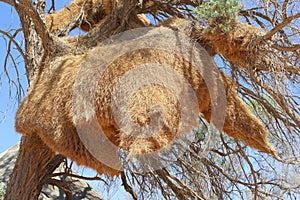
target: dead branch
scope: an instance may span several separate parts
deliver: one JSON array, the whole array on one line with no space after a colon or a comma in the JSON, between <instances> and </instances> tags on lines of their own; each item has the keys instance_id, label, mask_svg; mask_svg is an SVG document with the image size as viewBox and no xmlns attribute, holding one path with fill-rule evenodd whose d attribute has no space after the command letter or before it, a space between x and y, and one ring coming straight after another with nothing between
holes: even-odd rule
<instances>
[{"instance_id":1,"label":"dead branch","mask_svg":"<svg viewBox=\"0 0 300 200\"><path fill-rule=\"evenodd\" d=\"M284 21L282 23L278 24L271 30L265 35L264 35L262 39L264 40L268 40L269 39L280 30L284 27L288 25L290 22L291 24L291 21L295 19L300 18L300 13L297 13L297 14L290 16L284 19Z\"/></svg>"},{"instance_id":2,"label":"dead branch","mask_svg":"<svg viewBox=\"0 0 300 200\"><path fill-rule=\"evenodd\" d=\"M18 10L22 9L27 16L28 17L32 20L33 23L37 33L41 38L41 39L46 56L50 51L53 41L49 34L44 22L43 21L37 11L33 6L32 1L26 0L20 0L19 4L16 4L16 9Z\"/></svg>"},{"instance_id":3,"label":"dead branch","mask_svg":"<svg viewBox=\"0 0 300 200\"><path fill-rule=\"evenodd\" d=\"M136 194L130 185L127 183L126 176L123 171L122 173L121 171L121 176L122 184L127 192L130 194L131 194L132 198L135 200L139 199L138 198Z\"/></svg>"}]
</instances>

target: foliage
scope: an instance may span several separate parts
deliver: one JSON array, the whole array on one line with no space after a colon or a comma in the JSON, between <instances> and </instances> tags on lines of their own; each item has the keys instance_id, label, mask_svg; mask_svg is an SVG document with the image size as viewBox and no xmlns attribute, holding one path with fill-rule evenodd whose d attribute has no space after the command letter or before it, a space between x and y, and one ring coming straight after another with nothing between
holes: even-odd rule
<instances>
[{"instance_id":1,"label":"foliage","mask_svg":"<svg viewBox=\"0 0 300 200\"><path fill-rule=\"evenodd\" d=\"M15 29L24 33L26 48L26 54L19 48L17 39L13 37L17 33L11 33L7 30L0 30L2 35L11 43L8 47L5 57L14 57L10 50L15 49L20 50L20 56L24 59L27 69L26 74L30 82L36 83L34 78L43 79L37 72L50 69L52 65L47 65L48 58L72 54L81 55L106 38L125 30L135 28L137 16L130 15L140 13L148 14L153 20L152 24L163 24L175 20L174 24L166 24L177 30L190 30L189 34L213 56L220 58L217 63L218 69L226 74L232 82L232 88L237 92L243 101L248 103L256 118L261 120L281 158L275 159L271 156L252 149L240 142L222 133L213 138L214 145L207 147L208 138L213 134L209 128L205 127L199 129L189 138L185 138L174 144L168 154L159 154L160 162L169 162L164 168L158 169L139 161L133 162L127 158L125 152L120 153L124 171L121 176L112 179L103 175L86 179L100 180L104 189L119 191L121 187L135 199L202 199L300 199L300 178L299 174L300 152L300 114L299 107L300 101L299 39L300 32L299 21L300 17L299 6L294 0L276 1L261 0L246 4L247 8L243 9L236 0L196 1L202 4L197 6L194 0L178 1L152 1L136 6L136 2L127 0L121 1L111 1L117 4L114 8L123 10L109 10L109 14L101 12L106 9L101 6L86 11L84 6L80 7L77 0L75 6L66 6L63 10L75 9L64 13L72 14L72 17L56 18L62 23L52 32L43 24L39 13L52 13L50 18L55 18L59 12L54 3L59 1L46 1L46 6L42 4L31 5L25 0L20 0L18 4L12 3L21 19L21 26ZM92 25L88 34L69 37L70 31L77 27L82 29L83 23ZM27 140L28 144L41 149L36 136L32 135L36 140ZM50 170L42 177L51 177L47 181L51 183L51 178L57 176ZM231 28L236 19L240 20L238 25L230 34L226 34ZM34 163L39 165L43 159L31 155L27 158L35 158ZM57 159L45 156L50 163L57 164ZM183 19L191 23L176 24L176 19ZM102 195L109 198L111 193L103 191ZM65 175L70 176L71 169L69 165ZM16 180L25 180L20 172ZM8 64L1 70L7 73ZM105 18L98 19L99 11ZM14 70L18 70L19 65L12 65ZM203 21L200 25L194 20ZM146 172L142 171L143 167L147 168ZM0 0L5 3L11 0ZM202 24L206 25L205 33ZM64 186L61 182L55 185ZM27 152L23 144L23 152ZM244 123L236 125L243 127ZM27 169L21 165L17 167ZM51 148L41 147L46 150ZM32 191L36 188L28 188Z\"/></svg>"},{"instance_id":2,"label":"foliage","mask_svg":"<svg viewBox=\"0 0 300 200\"><path fill-rule=\"evenodd\" d=\"M6 187L4 186L0 183L0 200L2 200L4 198Z\"/></svg>"},{"instance_id":3,"label":"foliage","mask_svg":"<svg viewBox=\"0 0 300 200\"><path fill-rule=\"evenodd\" d=\"M213 0L206 2L198 6L194 11L199 19L201 21L208 25L208 28L205 30L214 33L219 29L223 32L225 33L230 31L231 29L232 23L235 22L237 14L241 9L242 7L240 3L236 0Z\"/></svg>"}]
</instances>

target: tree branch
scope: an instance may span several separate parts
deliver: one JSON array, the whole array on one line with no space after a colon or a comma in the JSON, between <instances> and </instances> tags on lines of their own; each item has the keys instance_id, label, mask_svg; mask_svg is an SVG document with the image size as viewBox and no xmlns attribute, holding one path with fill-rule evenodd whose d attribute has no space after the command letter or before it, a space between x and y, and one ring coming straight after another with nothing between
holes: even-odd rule
<instances>
[{"instance_id":1,"label":"tree branch","mask_svg":"<svg viewBox=\"0 0 300 200\"><path fill-rule=\"evenodd\" d=\"M14 1L12 0L0 0L0 2L3 2L8 4L12 6L14 6Z\"/></svg>"},{"instance_id":2,"label":"tree branch","mask_svg":"<svg viewBox=\"0 0 300 200\"><path fill-rule=\"evenodd\" d=\"M50 49L53 42L53 41L48 32L44 22L42 20L40 16L37 12L33 6L32 1L26 0L20 0L19 4L17 4L18 6L18 10L22 9L29 18L30 18L34 25L38 35L41 37L42 42L45 53L49 52ZM24 22L21 23L28 23L28 21Z\"/></svg>"},{"instance_id":3,"label":"tree branch","mask_svg":"<svg viewBox=\"0 0 300 200\"><path fill-rule=\"evenodd\" d=\"M127 183L126 176L122 170L121 175L121 179L124 187L127 192L130 193L133 199L136 200L138 199L136 194L130 185Z\"/></svg>"},{"instance_id":4,"label":"tree branch","mask_svg":"<svg viewBox=\"0 0 300 200\"><path fill-rule=\"evenodd\" d=\"M15 40L14 38L20 31L21 33L21 29L19 29L13 34L15 35L12 35L7 32L0 29L0 33L4 35L9 38L10 41L14 44L18 51L21 55L25 61L25 65L27 62L27 58L22 49L19 45Z\"/></svg>"},{"instance_id":5,"label":"tree branch","mask_svg":"<svg viewBox=\"0 0 300 200\"><path fill-rule=\"evenodd\" d=\"M69 180L68 182L55 179L49 179L47 182L47 184L54 186L56 186L64 192L66 196L66 200L72 200L72 192L69 186L71 182Z\"/></svg>"},{"instance_id":6,"label":"tree branch","mask_svg":"<svg viewBox=\"0 0 300 200\"><path fill-rule=\"evenodd\" d=\"M269 39L280 30L286 26L293 20L300 17L300 12L292 16L290 16L286 18L285 18L283 22L277 25L266 34L263 36L262 40L267 40Z\"/></svg>"}]
</instances>

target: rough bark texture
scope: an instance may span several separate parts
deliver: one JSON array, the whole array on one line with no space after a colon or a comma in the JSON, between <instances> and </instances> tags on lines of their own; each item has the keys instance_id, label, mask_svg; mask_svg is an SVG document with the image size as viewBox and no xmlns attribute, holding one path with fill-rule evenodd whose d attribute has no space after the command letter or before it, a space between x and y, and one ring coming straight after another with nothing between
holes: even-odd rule
<instances>
[{"instance_id":1,"label":"rough bark texture","mask_svg":"<svg viewBox=\"0 0 300 200\"><path fill-rule=\"evenodd\" d=\"M65 185L66 189L70 190L71 195L73 200L103 200L103 197L100 195L91 187L84 181L80 179L80 175L76 174L76 172L66 170L66 163L63 162L53 173L57 175L48 181L49 185L44 185L41 193L38 198L43 200L48 199L63 200L66 198L66 194L63 189L65 188L55 187L49 183L56 181L57 182L61 182L61 186ZM8 182L18 156L20 143L18 143L10 148L4 152L0 154L0 183L7 185ZM70 174L70 176L66 176L66 174Z\"/></svg>"},{"instance_id":2,"label":"rough bark texture","mask_svg":"<svg viewBox=\"0 0 300 200\"><path fill-rule=\"evenodd\" d=\"M30 85L29 90L35 89L37 84L43 81L43 75L50 77L51 72L51 63L59 58L81 56L112 35L131 29L148 25L138 14L143 13L149 13L155 16L162 12L163 20L169 16L185 17L171 2L163 4L159 1L145 1L127 0L122 1L108 0L75 0L76 5L72 3L61 11L52 14L45 18L43 5L44 0L37 0L34 6L30 0L22 0L13 2L9 0L0 0L13 6L19 14L26 43L26 65L27 75ZM55 134L54 130L50 131L41 130L37 133L36 129L30 132L25 130L18 130L24 134L20 148L20 152L8 186L5 199L20 200L25 199L37 199L44 184L49 183L49 176L59 165L64 157L56 155L56 151L66 156L72 157L55 146L53 142L43 143L43 135ZM260 54L255 51L249 51L248 46L255 50L262 46L250 46L259 44L260 38L255 44L253 40L258 36L266 34L258 29L252 29L251 25L243 26L238 22L231 34L205 34L202 26L197 27L189 26L189 22L178 23L178 19L174 17L173 22L166 21L165 25L176 30L191 30L190 36L204 46L211 55L222 54L229 61L242 66L246 69L252 70L252 64L258 64L247 59L254 55L266 55ZM251 123L250 119L258 121L238 97L236 89L224 74L224 83L227 87L228 105L227 112L233 115L227 115L226 124L223 130L233 137L238 138L245 142L250 141L251 137L245 133L249 132L256 136L254 142L248 142L250 146L277 156L275 150L267 140L264 128L259 122ZM72 37L67 36L75 27L83 29L88 34ZM63 139L59 147L65 147L74 154L79 153L70 149ZM298 125L300 120L292 113L285 109ZM210 109L201 113L209 120ZM175 185L165 179L161 176L163 180L175 189ZM263 37L268 38L274 34L275 29ZM280 104L284 104L279 95L275 100ZM269 71L260 65L254 68ZM262 148L258 148L261 141L266 145ZM53 87L54 80L50 80L49 85ZM99 3L98 7L94 6L95 1ZM273 90L269 89L268 93L273 94ZM195 6L192 2L186 4ZM80 9L76 6L83 5ZM28 114L23 116L28 119ZM53 101L48 104L52 106ZM37 116L33 115L35 121ZM67 129L66 133L71 134ZM37 96L41 94L38 91ZM40 101L37 106L41 105ZM299 17L299 14L294 16ZM50 86L52 92L54 91Z\"/></svg>"},{"instance_id":3,"label":"rough bark texture","mask_svg":"<svg viewBox=\"0 0 300 200\"><path fill-rule=\"evenodd\" d=\"M96 45L102 40L110 36L131 28L143 26L144 22L138 17L133 8L135 7L137 1L131 0L119 2L112 1L109 15L99 21L99 18L94 22L99 24L86 35L73 38L59 38L59 36L66 35L75 27L93 22L88 19L87 21L77 21L73 18L63 20L71 26L63 27L60 31L52 32L42 23L44 16L43 12L38 13L37 10L44 10L38 5L43 5L43 0L38 1L36 9L30 1L24 0L20 0L19 4L12 2L6 2L14 6L19 15L21 23L23 28L26 45L26 61L25 66L26 68L28 81L30 86L34 85L41 77L42 72L50 69L50 60L63 55L71 53L76 54L82 54L90 48ZM42 142L42 141L36 133L23 136L20 146L20 151L12 174L7 188L5 200L20 200L37 199L44 184L46 184L48 175L51 175L63 160L62 156L56 156L52 150ZM78 18L82 13L74 13ZM85 17L91 13L84 13ZM94 24L89 24L89 26L94 27Z\"/></svg>"},{"instance_id":4,"label":"rough bark texture","mask_svg":"<svg viewBox=\"0 0 300 200\"><path fill-rule=\"evenodd\" d=\"M46 179L47 174L51 174L60 164L63 160L63 157L59 155L55 155L55 153L48 148L40 139L37 135L33 134L27 136L23 136L18 157L16 162L15 167L6 191L5 200L22 200L37 199L41 191L43 186Z\"/></svg>"}]
</instances>

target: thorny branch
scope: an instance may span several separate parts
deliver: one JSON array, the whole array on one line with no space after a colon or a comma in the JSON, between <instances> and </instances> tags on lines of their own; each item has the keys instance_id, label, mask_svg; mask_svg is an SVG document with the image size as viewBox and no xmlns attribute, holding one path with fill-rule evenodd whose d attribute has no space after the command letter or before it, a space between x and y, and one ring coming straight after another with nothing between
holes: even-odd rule
<instances>
[{"instance_id":1,"label":"thorny branch","mask_svg":"<svg viewBox=\"0 0 300 200\"><path fill-rule=\"evenodd\" d=\"M218 61L219 68L231 75L236 85L236 89L258 118L263 122L270 133L270 139L286 162L280 164L268 155L262 154L241 145L241 143L221 134L215 140L215 146L203 155L206 137L212 133L207 130L194 132L195 140L189 139L183 144L179 142L174 144L168 154L160 154L161 160L170 160L169 165L163 169L157 170L153 169L148 173L136 172L142 167L137 163L130 162L120 177L126 190L136 199L162 195L166 199L185 199L189 198L204 199L227 199L239 198L243 199L284 198L300 198L299 155L300 116L299 109L300 102L299 57L299 42L300 28L298 23L300 17L299 8L294 1L285 0L281 2L271 0L263 1L259 4L241 11L238 15L249 25L260 27L264 35L255 35L247 47L241 51L247 57L241 57L241 62L235 62L226 55L216 51L216 48L203 30L203 25L188 27L192 31L190 36L201 44L213 55L219 54L222 59ZM35 56L30 50L32 44L29 40L30 34L35 31L40 38L45 56L50 50L53 40L37 10L29 0L22 0L18 3L8 0L0 0L15 7L20 17L27 45L25 54L14 38L17 32L13 35L0 29L0 33L10 39L5 60L10 58L16 68L18 64L14 60L9 47L13 44L25 60L27 66L35 67L41 63L30 63ZM192 9L205 1L172 1L150 0L144 1L142 5L136 6L132 2L131 9L139 13L149 14L154 20L152 24L162 24L168 19L174 17L186 18L192 24L199 24L195 19ZM65 52L71 52L79 46L84 46L81 52L94 46L100 41L111 35L111 31L120 32L124 30L131 16L130 12L125 20L121 21L114 16L106 16L100 24L83 36L59 38L73 49L66 49ZM111 185L112 180L104 177L84 177L65 172L51 174L48 184L55 184L70 194L66 184L58 182L51 178L58 176L67 176L89 180L99 180L104 182L104 187ZM65 37L80 19L74 19L69 25L69 29L60 30ZM229 41L229 45L238 45L242 38L238 38ZM54 10L55 1L52 0L50 10ZM123 163L128 163L125 157L121 157ZM6 64L4 64L6 72L9 78ZM26 71L30 77L30 70ZM182 26L177 27L181 31ZM37 42L33 48L37 48ZM220 36L225 37L226 33ZM294 177L295 182L291 181Z\"/></svg>"}]
</instances>

